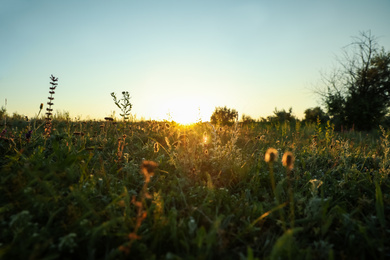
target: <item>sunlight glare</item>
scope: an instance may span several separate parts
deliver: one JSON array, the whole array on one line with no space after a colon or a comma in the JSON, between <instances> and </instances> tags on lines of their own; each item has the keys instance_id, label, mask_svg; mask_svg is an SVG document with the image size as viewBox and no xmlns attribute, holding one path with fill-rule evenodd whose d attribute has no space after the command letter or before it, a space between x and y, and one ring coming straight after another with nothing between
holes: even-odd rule
<instances>
[{"instance_id":1,"label":"sunlight glare","mask_svg":"<svg viewBox=\"0 0 390 260\"><path fill-rule=\"evenodd\" d=\"M212 106L200 100L196 100L188 98L182 98L174 100L167 102L166 116L165 114L164 119L168 120L172 120L183 125L196 123L200 121L204 122L209 121L212 111Z\"/></svg>"}]
</instances>

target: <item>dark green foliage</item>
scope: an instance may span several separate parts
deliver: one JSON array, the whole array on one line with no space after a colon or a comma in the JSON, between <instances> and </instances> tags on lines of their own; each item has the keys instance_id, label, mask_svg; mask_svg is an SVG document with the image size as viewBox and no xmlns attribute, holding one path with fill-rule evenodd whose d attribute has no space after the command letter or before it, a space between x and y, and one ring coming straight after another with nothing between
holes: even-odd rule
<instances>
[{"instance_id":1,"label":"dark green foliage","mask_svg":"<svg viewBox=\"0 0 390 260\"><path fill-rule=\"evenodd\" d=\"M6 108L3 106L0 108L0 120L3 120L5 116L7 116Z\"/></svg>"},{"instance_id":2,"label":"dark green foliage","mask_svg":"<svg viewBox=\"0 0 390 260\"><path fill-rule=\"evenodd\" d=\"M273 113L275 114L272 116L268 116L267 119L270 122L277 122L281 123L286 122L294 122L296 119L294 115L293 116L292 108L288 108L290 109L287 111L285 109L279 110L276 107Z\"/></svg>"},{"instance_id":3,"label":"dark green foliage","mask_svg":"<svg viewBox=\"0 0 390 260\"><path fill-rule=\"evenodd\" d=\"M325 112L319 107L314 107L316 108L309 108L304 111L305 116L304 121L307 122L312 123L316 123L318 118L323 124L329 120L329 116L327 116Z\"/></svg>"},{"instance_id":4,"label":"dark green foliage","mask_svg":"<svg viewBox=\"0 0 390 260\"><path fill-rule=\"evenodd\" d=\"M26 122L19 129L11 128L0 139L0 166L0 259L263 259L385 259L390 253L389 231L390 215L390 184L389 179L390 131L384 130L367 135L358 132L344 133L334 132L332 126L308 123L304 126L275 122L245 124L239 123L233 127L223 126L215 129L207 123L199 123L192 126L181 126L173 122L167 127L165 122L78 122L53 120L53 130L50 138L45 138L42 127L34 127L30 140L26 141L25 130L30 122ZM159 166L145 188L145 179L140 170L143 159L157 162ZM285 151L290 151L295 157L294 168L290 173L279 161ZM274 147L279 153L279 159L268 165L263 159L268 147ZM130 236L141 218L134 242L129 246ZM271 170L275 181L275 191L270 182ZM139 206L147 215L139 217Z\"/></svg>"},{"instance_id":5,"label":"dark green foliage","mask_svg":"<svg viewBox=\"0 0 390 260\"><path fill-rule=\"evenodd\" d=\"M238 121L238 112L234 109L227 108L226 106L224 107L216 107L210 119L212 124L225 125L232 125L237 119Z\"/></svg>"},{"instance_id":6,"label":"dark green foliage","mask_svg":"<svg viewBox=\"0 0 390 260\"><path fill-rule=\"evenodd\" d=\"M354 128L360 130L369 130L373 128L377 128L383 121L388 112L390 101L390 53L383 50L378 50L376 39L369 33L361 33L361 38L357 38L355 42L349 47L356 47L351 55L346 52L345 59L341 64L341 69L334 75L325 79L327 87L326 92L322 93L327 110L337 128Z\"/></svg>"}]
</instances>

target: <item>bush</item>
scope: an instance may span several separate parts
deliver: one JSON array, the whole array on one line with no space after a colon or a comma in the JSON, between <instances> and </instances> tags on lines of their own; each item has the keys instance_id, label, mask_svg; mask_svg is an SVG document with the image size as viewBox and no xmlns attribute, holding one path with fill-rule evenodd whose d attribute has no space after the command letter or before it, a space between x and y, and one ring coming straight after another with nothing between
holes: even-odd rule
<instances>
[{"instance_id":1,"label":"bush","mask_svg":"<svg viewBox=\"0 0 390 260\"><path fill-rule=\"evenodd\" d=\"M227 108L226 106L224 107L216 107L210 119L212 124L225 125L232 125L238 118L238 112L234 109Z\"/></svg>"}]
</instances>

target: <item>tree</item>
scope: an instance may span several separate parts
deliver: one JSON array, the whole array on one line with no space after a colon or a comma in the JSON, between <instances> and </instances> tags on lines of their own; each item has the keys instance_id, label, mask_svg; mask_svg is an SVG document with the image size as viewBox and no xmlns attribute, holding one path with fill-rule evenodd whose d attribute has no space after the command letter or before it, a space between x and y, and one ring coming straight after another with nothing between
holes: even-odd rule
<instances>
[{"instance_id":1,"label":"tree","mask_svg":"<svg viewBox=\"0 0 390 260\"><path fill-rule=\"evenodd\" d=\"M242 117L242 118L241 120L243 124L250 124L255 123L255 121L251 116L243 114Z\"/></svg>"},{"instance_id":2,"label":"tree","mask_svg":"<svg viewBox=\"0 0 390 260\"><path fill-rule=\"evenodd\" d=\"M288 111L288 113L285 109L279 110L276 107L275 109L273 113L274 113L274 116L268 116L267 118L269 122L272 122L277 121L282 122L289 121L289 122L297 120L293 114L291 106Z\"/></svg>"},{"instance_id":3,"label":"tree","mask_svg":"<svg viewBox=\"0 0 390 260\"><path fill-rule=\"evenodd\" d=\"M227 108L226 106L224 107L216 107L215 110L211 116L210 120L212 124L226 125L230 125L234 123L237 119L238 121L238 112L234 109Z\"/></svg>"},{"instance_id":4,"label":"tree","mask_svg":"<svg viewBox=\"0 0 390 260\"><path fill-rule=\"evenodd\" d=\"M323 123L329 120L329 118L323 110L319 107L314 107L316 108L309 108L304 111L305 117L304 121L305 120L307 122L316 123L318 118L319 118L322 123Z\"/></svg>"},{"instance_id":5,"label":"tree","mask_svg":"<svg viewBox=\"0 0 390 260\"><path fill-rule=\"evenodd\" d=\"M323 76L323 80L326 86L325 91L318 92L322 97L328 113L331 117L334 124L339 128L342 126L349 127L354 127L359 130L369 130L378 126L385 117L388 112L390 101L390 53L378 47L377 39L368 32L362 32L359 37L354 37L354 42L345 48L343 59L339 60L340 68L334 71L331 75Z\"/></svg>"}]
</instances>

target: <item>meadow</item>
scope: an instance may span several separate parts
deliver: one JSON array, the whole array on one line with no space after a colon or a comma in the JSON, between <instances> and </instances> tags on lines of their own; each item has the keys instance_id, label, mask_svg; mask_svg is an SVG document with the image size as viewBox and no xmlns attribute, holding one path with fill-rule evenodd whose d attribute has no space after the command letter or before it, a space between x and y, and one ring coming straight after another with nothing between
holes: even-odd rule
<instances>
[{"instance_id":1,"label":"meadow","mask_svg":"<svg viewBox=\"0 0 390 260\"><path fill-rule=\"evenodd\" d=\"M390 192L389 172L390 132L382 128L375 132L336 132L329 123L305 124L300 122L238 123L228 126L221 126L200 122L190 125L151 121L135 122L118 120L84 121L55 118L48 125L43 119L34 118L27 121L9 120L2 126L0 140L0 231L0 259L258 259L385 259L390 257Z\"/></svg>"}]
</instances>

